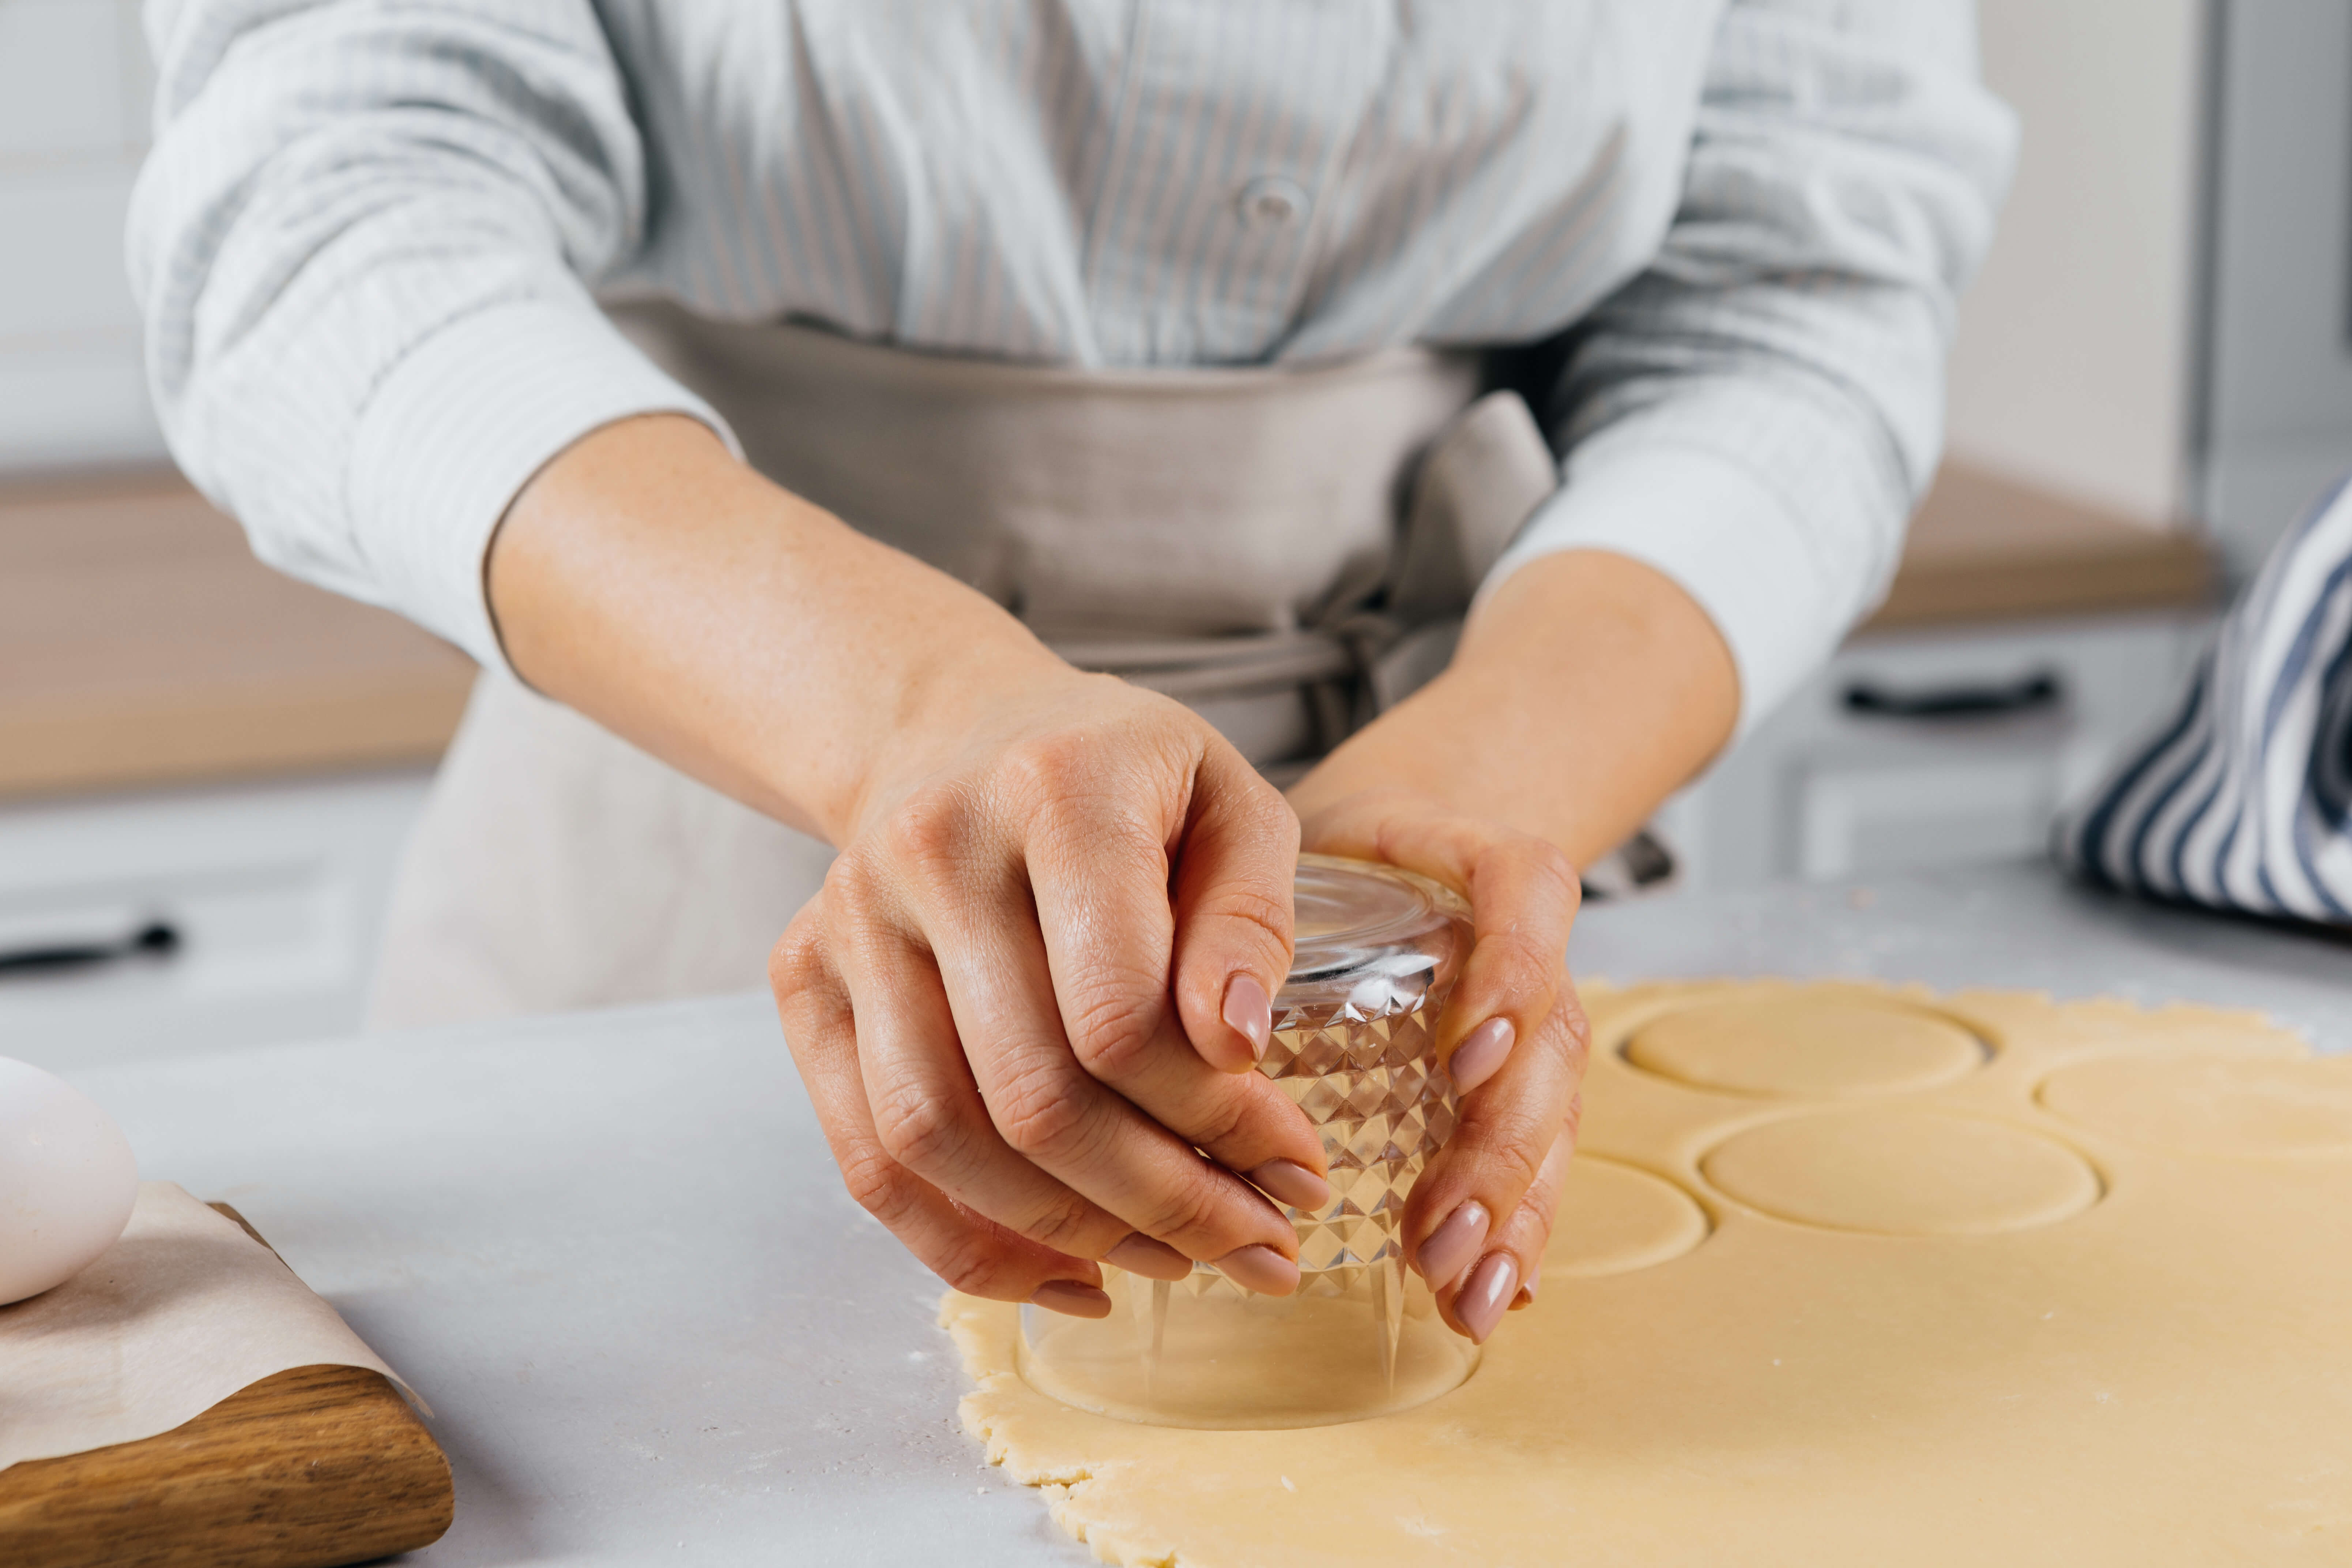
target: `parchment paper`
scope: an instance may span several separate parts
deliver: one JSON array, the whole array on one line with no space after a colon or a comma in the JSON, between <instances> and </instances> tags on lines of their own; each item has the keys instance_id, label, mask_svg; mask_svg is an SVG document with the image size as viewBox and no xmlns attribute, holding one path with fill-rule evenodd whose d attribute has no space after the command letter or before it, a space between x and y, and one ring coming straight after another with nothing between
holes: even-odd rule
<instances>
[{"instance_id":1,"label":"parchment paper","mask_svg":"<svg viewBox=\"0 0 2352 1568\"><path fill-rule=\"evenodd\" d=\"M144 1438L173 1429L246 1386L282 1371L307 1365L352 1365L398 1378L280 1259L234 1224L170 1183L143 1183L124 1236L83 1273L51 1291L0 1309L0 1468Z\"/></svg>"}]
</instances>

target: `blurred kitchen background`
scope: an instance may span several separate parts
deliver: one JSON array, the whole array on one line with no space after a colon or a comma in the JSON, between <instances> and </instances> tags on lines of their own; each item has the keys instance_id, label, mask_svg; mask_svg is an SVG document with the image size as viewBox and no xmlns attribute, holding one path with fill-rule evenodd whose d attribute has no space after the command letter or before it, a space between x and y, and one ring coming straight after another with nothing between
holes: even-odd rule
<instances>
[{"instance_id":1,"label":"blurred kitchen background","mask_svg":"<svg viewBox=\"0 0 2352 1568\"><path fill-rule=\"evenodd\" d=\"M1718 889L1795 877L1860 891L1885 872L2039 853L2054 810L2167 701L2226 589L2352 456L2352 7L2340 0L1981 0L1986 73L2023 118L2023 157L1999 241L1964 310L1952 383L1949 456L1888 603L1823 675L1668 810L1684 886ZM391 871L472 675L465 659L395 619L276 576L172 473L142 384L141 334L123 277L121 229L152 92L134 0L0 0L0 1050L59 1065L341 1032L356 1027Z\"/></svg>"}]
</instances>

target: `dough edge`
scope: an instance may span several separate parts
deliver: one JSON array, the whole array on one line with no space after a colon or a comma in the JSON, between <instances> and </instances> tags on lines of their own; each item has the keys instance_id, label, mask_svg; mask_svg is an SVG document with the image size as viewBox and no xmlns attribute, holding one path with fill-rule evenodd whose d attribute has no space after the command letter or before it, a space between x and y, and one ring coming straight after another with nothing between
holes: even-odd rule
<instances>
[{"instance_id":1,"label":"dough edge","mask_svg":"<svg viewBox=\"0 0 2352 1568\"><path fill-rule=\"evenodd\" d=\"M1024 1440L1012 1427L1010 1403L1041 1399L1022 1382L1013 1363L1012 1346L1018 1329L1017 1305L971 1297L950 1289L941 1299L938 1322L949 1334L974 1386L959 1399L958 1415L964 1430L982 1444L987 1464L1002 1467L1013 1480L1037 1490L1054 1523L1078 1542L1087 1545L1098 1561L1126 1568L1178 1568L1179 1555L1172 1543L1143 1542L1120 1531L1108 1521L1087 1515L1084 1495L1096 1479L1126 1468L1129 1460L1094 1464L1056 1457L1043 1445Z\"/></svg>"},{"instance_id":2,"label":"dough edge","mask_svg":"<svg viewBox=\"0 0 2352 1568\"><path fill-rule=\"evenodd\" d=\"M2135 1026L2155 1033L2125 1045L2085 1038L2069 1042L2073 1060L2170 1053L2185 1044L2163 1036L2183 1026L2193 1033L2187 1050L2305 1060L2315 1054L2303 1033L2264 1009L2220 1006L2182 999L2149 1003L2108 994L2062 1000L2044 989L1969 986L1942 992L1923 983L1834 976L1808 979L1759 975L1674 978L1625 983L1597 976L1579 984L1587 1004L1605 999L1624 1010L1593 1037L1593 1052L1618 1051L1628 1035L1654 1015L1655 1004L1702 1003L1745 992L1780 996L1808 993L1882 997L1923 1005L1971 1021L1999 1059L2010 1052L2013 1033L2058 1023L2092 1026ZM1013 1363L1020 1307L949 1290L941 1298L938 1322L949 1333L973 1386L958 1400L958 1416L966 1432L983 1445L985 1460L1020 1484L1037 1489L1053 1522L1102 1563L1122 1568L1181 1568L1186 1560L1172 1541L1146 1539L1132 1532L1133 1521L1112 1518L1088 1493L1144 1461L1133 1459L1087 1460L1062 1444L1045 1441L1021 1419L1024 1404L1053 1405L1024 1384Z\"/></svg>"}]
</instances>

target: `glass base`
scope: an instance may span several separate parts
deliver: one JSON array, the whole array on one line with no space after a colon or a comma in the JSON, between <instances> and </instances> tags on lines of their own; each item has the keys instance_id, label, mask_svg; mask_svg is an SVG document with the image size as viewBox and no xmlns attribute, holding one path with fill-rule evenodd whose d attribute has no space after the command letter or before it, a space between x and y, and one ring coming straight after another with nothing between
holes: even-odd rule
<instances>
[{"instance_id":1,"label":"glass base","mask_svg":"<svg viewBox=\"0 0 2352 1568\"><path fill-rule=\"evenodd\" d=\"M1296 1297L1274 1298L1246 1294L1206 1270L1172 1285L1104 1268L1114 1311L1105 1320L1083 1320L1024 1305L1015 1351L1015 1369L1031 1388L1079 1409L1142 1424L1207 1429L1282 1429L1343 1424L1410 1409L1459 1387L1478 1364L1479 1348L1445 1327L1424 1282L1391 1260L1308 1275Z\"/></svg>"}]
</instances>

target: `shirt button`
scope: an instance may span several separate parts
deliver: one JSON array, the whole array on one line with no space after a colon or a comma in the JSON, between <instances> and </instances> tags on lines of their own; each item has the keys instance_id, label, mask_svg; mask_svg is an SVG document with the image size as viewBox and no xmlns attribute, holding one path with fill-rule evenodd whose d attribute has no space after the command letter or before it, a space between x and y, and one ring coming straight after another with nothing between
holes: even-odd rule
<instances>
[{"instance_id":1,"label":"shirt button","mask_svg":"<svg viewBox=\"0 0 2352 1568\"><path fill-rule=\"evenodd\" d=\"M1294 181L1277 176L1261 176L1244 184L1236 199L1236 210L1246 226L1273 229L1291 223L1307 210L1310 202L1305 190Z\"/></svg>"}]
</instances>

